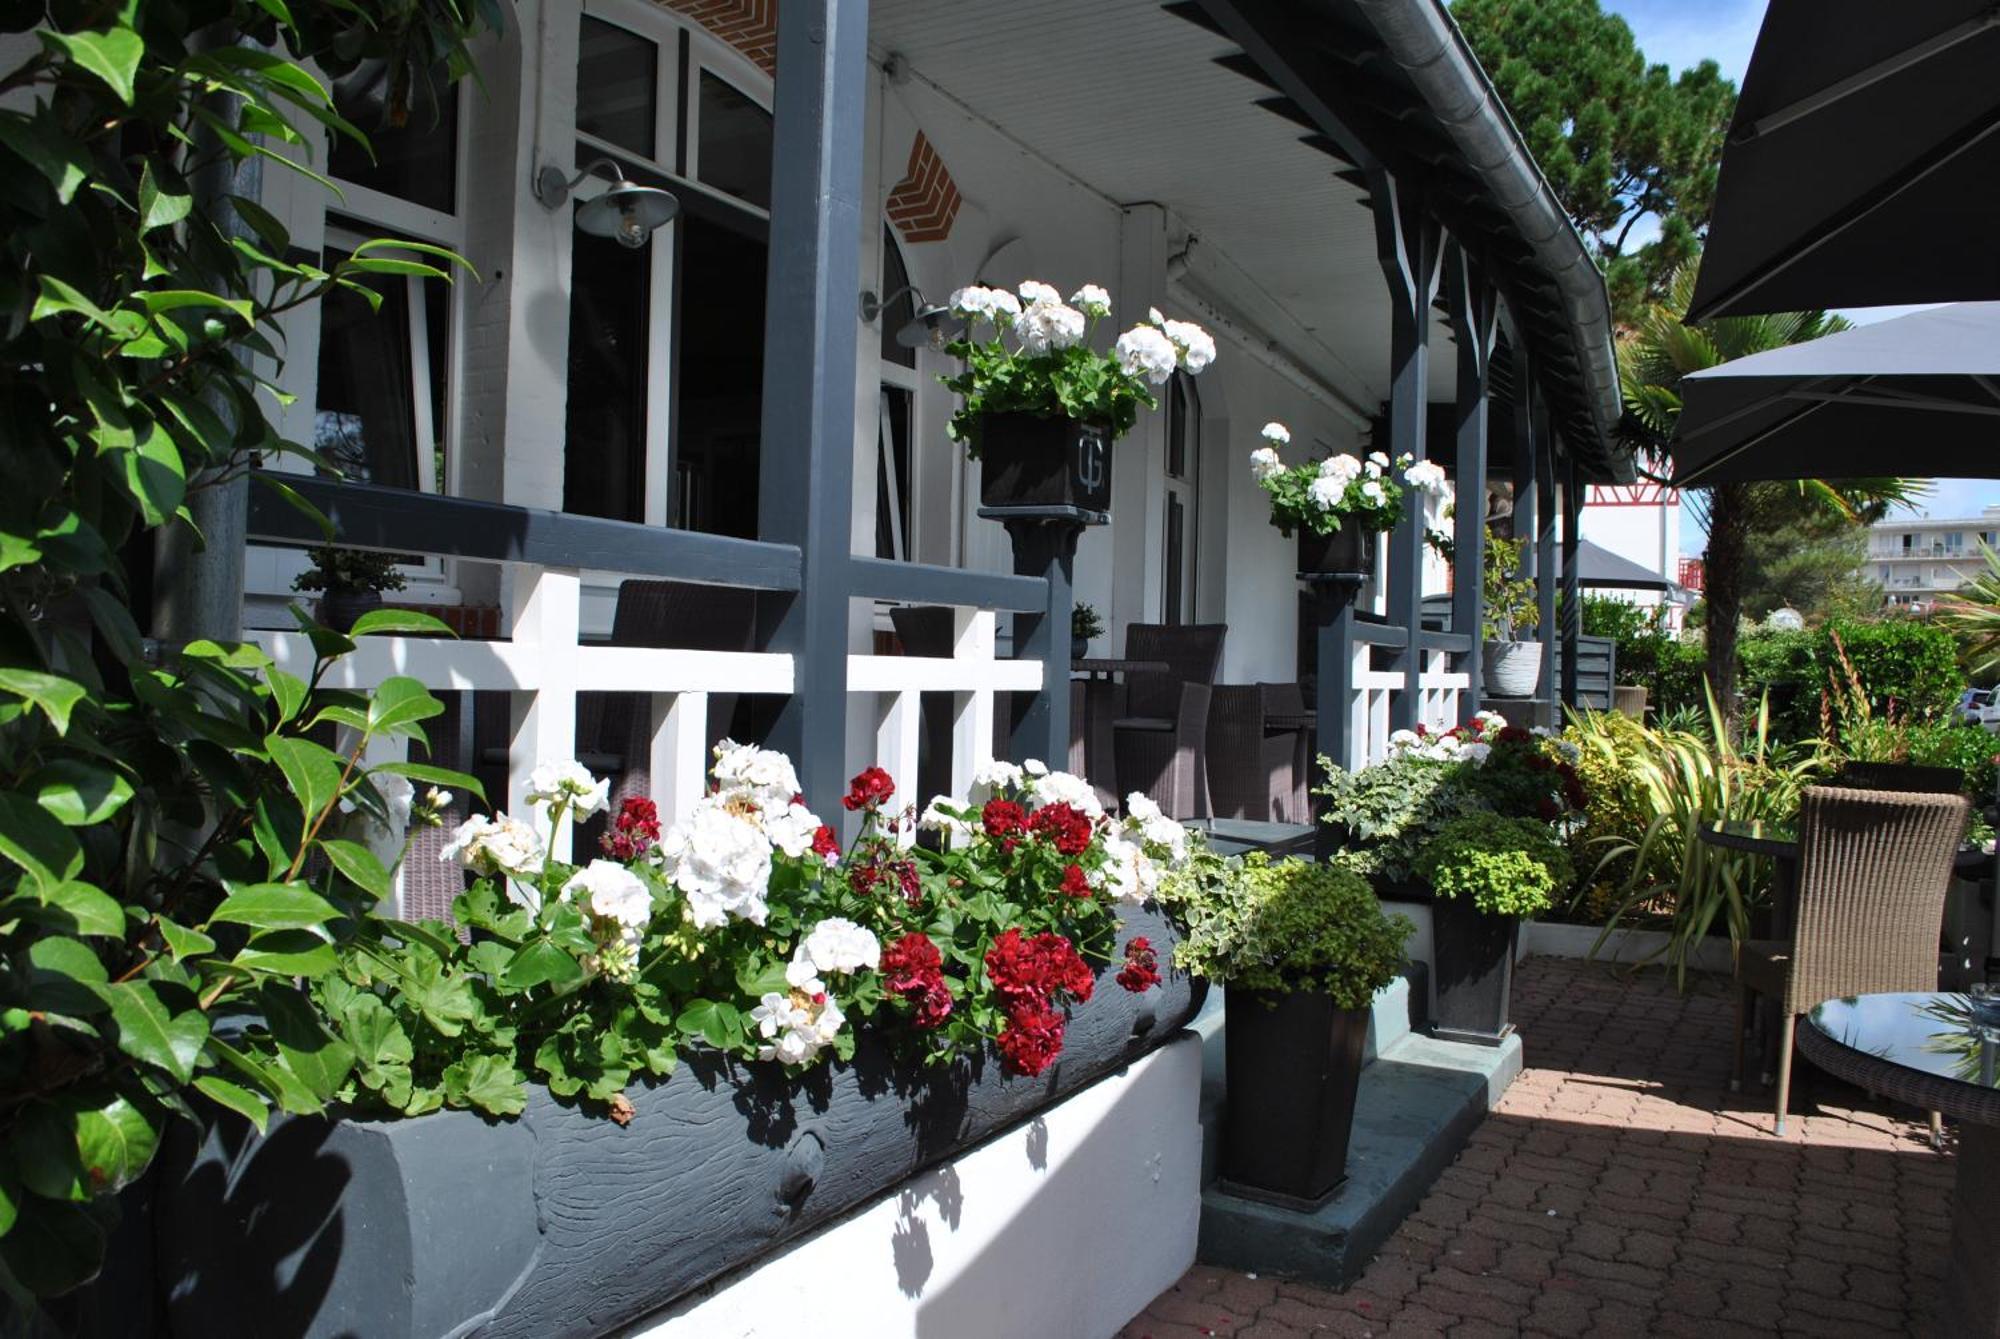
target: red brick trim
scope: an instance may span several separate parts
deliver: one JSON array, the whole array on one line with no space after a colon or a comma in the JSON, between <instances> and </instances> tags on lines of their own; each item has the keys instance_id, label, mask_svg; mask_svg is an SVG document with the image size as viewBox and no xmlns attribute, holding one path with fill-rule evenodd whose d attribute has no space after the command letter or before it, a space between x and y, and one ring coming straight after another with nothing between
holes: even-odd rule
<instances>
[{"instance_id":1,"label":"red brick trim","mask_svg":"<svg viewBox=\"0 0 2000 1339\"><path fill-rule=\"evenodd\" d=\"M663 0L667 7L686 16L751 60L768 75L775 76L777 0Z\"/></svg>"},{"instance_id":2,"label":"red brick trim","mask_svg":"<svg viewBox=\"0 0 2000 1339\"><path fill-rule=\"evenodd\" d=\"M963 199L948 169L921 130L914 140L905 174L892 191L887 199L887 214L907 243L942 241L947 238Z\"/></svg>"}]
</instances>

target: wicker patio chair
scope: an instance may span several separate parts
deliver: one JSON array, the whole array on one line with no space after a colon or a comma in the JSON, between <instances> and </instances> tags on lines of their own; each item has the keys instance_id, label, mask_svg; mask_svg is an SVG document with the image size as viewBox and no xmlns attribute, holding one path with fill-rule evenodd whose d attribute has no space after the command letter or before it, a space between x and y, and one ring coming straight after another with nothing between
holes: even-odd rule
<instances>
[{"instance_id":1,"label":"wicker patio chair","mask_svg":"<svg viewBox=\"0 0 2000 1339\"><path fill-rule=\"evenodd\" d=\"M1211 817L1263 821L1296 821L1295 795L1304 731L1295 728L1273 729L1268 721L1273 714L1299 710L1286 707L1285 688L1297 697L1296 685L1215 685L1211 695L1207 733L1207 771Z\"/></svg>"},{"instance_id":2,"label":"wicker patio chair","mask_svg":"<svg viewBox=\"0 0 2000 1339\"><path fill-rule=\"evenodd\" d=\"M1849 762L1841 766L1834 783L1843 787L1909 793L1958 793L1964 788L1965 776L1959 768L1876 762Z\"/></svg>"},{"instance_id":3,"label":"wicker patio chair","mask_svg":"<svg viewBox=\"0 0 2000 1339\"><path fill-rule=\"evenodd\" d=\"M1938 977L1938 939L1955 856L1971 810L1963 795L1813 787L1804 791L1799 820L1798 905L1791 941L1749 941L1739 950L1734 1088L1740 1088L1744 1064L1744 1025L1753 991L1774 999L1783 1018L1775 1099L1776 1133L1784 1134L1797 1018L1825 999L1851 995L1935 990Z\"/></svg>"},{"instance_id":4,"label":"wicker patio chair","mask_svg":"<svg viewBox=\"0 0 2000 1339\"><path fill-rule=\"evenodd\" d=\"M450 921L452 902L466 887L466 872L458 863L440 858L451 833L471 812L471 798L456 788L442 827L419 826L412 835L400 872L401 892L400 918L410 921ZM413 758L447 768L463 771L460 726L471 705L468 692L441 691L434 694L445 707L443 713L423 723L428 749L412 745Z\"/></svg>"},{"instance_id":5,"label":"wicker patio chair","mask_svg":"<svg viewBox=\"0 0 2000 1339\"><path fill-rule=\"evenodd\" d=\"M1226 624L1184 625L1131 624L1127 631L1125 658L1167 663L1167 672L1128 675L1126 687L1126 713L1113 723L1114 765L1120 793L1145 792L1170 816L1179 819L1208 817L1207 774L1207 731L1212 687L1220 666Z\"/></svg>"}]
</instances>

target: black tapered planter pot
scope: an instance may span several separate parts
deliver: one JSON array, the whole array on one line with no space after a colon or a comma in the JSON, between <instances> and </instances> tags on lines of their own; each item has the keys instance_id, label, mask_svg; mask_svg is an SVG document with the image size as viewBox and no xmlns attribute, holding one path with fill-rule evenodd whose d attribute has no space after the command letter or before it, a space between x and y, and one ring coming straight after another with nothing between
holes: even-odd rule
<instances>
[{"instance_id":1,"label":"black tapered planter pot","mask_svg":"<svg viewBox=\"0 0 2000 1339\"><path fill-rule=\"evenodd\" d=\"M1308 528L1301 528L1298 533L1298 571L1304 573L1350 575L1366 577L1374 574L1377 533L1354 525L1344 525L1330 535L1320 535Z\"/></svg>"},{"instance_id":2,"label":"black tapered planter pot","mask_svg":"<svg viewBox=\"0 0 2000 1339\"><path fill-rule=\"evenodd\" d=\"M1225 1035L1227 1097L1219 1172L1228 1193L1309 1212L1325 1203L1345 1179L1345 1166L1371 1010L1340 1008L1324 993L1266 991L1228 990Z\"/></svg>"},{"instance_id":3,"label":"black tapered planter pot","mask_svg":"<svg viewBox=\"0 0 2000 1339\"><path fill-rule=\"evenodd\" d=\"M1093 513L1109 513L1111 497L1112 444L1110 431L1101 425L1023 413L986 414L978 422L976 442L981 463L981 503L985 509L1034 509L1070 507Z\"/></svg>"},{"instance_id":4,"label":"black tapered planter pot","mask_svg":"<svg viewBox=\"0 0 2000 1339\"><path fill-rule=\"evenodd\" d=\"M1434 1035L1441 1039L1497 1045L1513 1030L1509 1019L1512 981L1519 927L1518 917L1489 915L1479 910L1469 898L1437 896L1432 905L1435 1003Z\"/></svg>"},{"instance_id":5,"label":"black tapered planter pot","mask_svg":"<svg viewBox=\"0 0 2000 1339\"><path fill-rule=\"evenodd\" d=\"M357 620L365 614L384 607L383 596L375 590L327 590L318 601L318 619L324 626L341 633L349 632Z\"/></svg>"}]
</instances>

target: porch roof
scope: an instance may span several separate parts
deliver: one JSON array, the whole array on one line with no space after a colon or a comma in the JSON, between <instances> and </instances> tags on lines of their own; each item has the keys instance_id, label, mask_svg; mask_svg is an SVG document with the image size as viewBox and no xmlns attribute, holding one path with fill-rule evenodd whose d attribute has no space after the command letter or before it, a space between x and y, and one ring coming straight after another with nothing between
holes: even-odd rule
<instances>
[{"instance_id":1,"label":"porch roof","mask_svg":"<svg viewBox=\"0 0 2000 1339\"><path fill-rule=\"evenodd\" d=\"M919 0L876 0L870 34L877 51L1112 205L1161 203L1200 240L1174 293L1284 353L1359 421L1374 417L1388 393L1391 309L1379 262L1367 172L1379 169L1425 194L1434 213L1509 299L1513 341L1527 353L1563 441L1590 478L1628 478L1631 462L1612 439L1619 406L1607 303L1600 276L1438 0L1322 0L1283 4L1244 0L1098 0L1022 0L1004 7L942 6ZM1448 325L1434 328L1430 399L1449 402L1455 389Z\"/></svg>"}]
</instances>

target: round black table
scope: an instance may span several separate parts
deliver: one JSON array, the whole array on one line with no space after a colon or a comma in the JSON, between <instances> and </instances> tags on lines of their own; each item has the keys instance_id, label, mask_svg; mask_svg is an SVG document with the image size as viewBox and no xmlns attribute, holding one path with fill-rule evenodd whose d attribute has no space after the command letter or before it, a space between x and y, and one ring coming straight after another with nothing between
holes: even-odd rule
<instances>
[{"instance_id":1,"label":"round black table","mask_svg":"<svg viewBox=\"0 0 2000 1339\"><path fill-rule=\"evenodd\" d=\"M1798 1050L1825 1071L1896 1100L1956 1117L1960 1122L1951 1243L1939 1332L1967 1338L2000 1338L2000 1174L2000 999L1985 1002L1954 993L1867 994L1822 1002L1806 1015L1797 1032Z\"/></svg>"}]
</instances>

